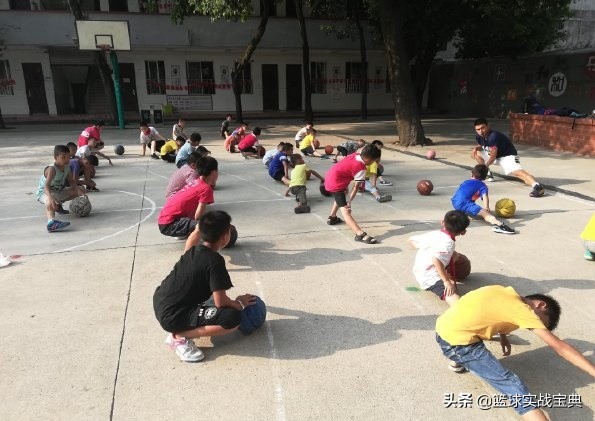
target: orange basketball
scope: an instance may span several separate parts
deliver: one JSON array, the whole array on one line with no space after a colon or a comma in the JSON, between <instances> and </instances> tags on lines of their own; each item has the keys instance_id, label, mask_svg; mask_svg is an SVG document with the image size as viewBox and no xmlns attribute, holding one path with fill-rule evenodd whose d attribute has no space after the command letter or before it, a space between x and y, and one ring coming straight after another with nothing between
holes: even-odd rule
<instances>
[{"instance_id":1,"label":"orange basketball","mask_svg":"<svg viewBox=\"0 0 595 421\"><path fill-rule=\"evenodd\" d=\"M260 157L264 157L265 153L266 153L266 149L262 146L258 146L257 148L258 154Z\"/></svg>"},{"instance_id":2,"label":"orange basketball","mask_svg":"<svg viewBox=\"0 0 595 421\"><path fill-rule=\"evenodd\" d=\"M334 147L331 145L326 145L324 149L326 155L327 154L332 154L334 150Z\"/></svg>"},{"instance_id":3,"label":"orange basketball","mask_svg":"<svg viewBox=\"0 0 595 421\"><path fill-rule=\"evenodd\" d=\"M431 181L429 180L420 180L417 184L417 191L418 191L420 195L424 195L425 196L430 195L433 190L433 185Z\"/></svg>"},{"instance_id":4,"label":"orange basketball","mask_svg":"<svg viewBox=\"0 0 595 421\"><path fill-rule=\"evenodd\" d=\"M320 146L320 142L318 140L314 139L312 143L312 145L314 149L318 149Z\"/></svg>"},{"instance_id":5,"label":"orange basketball","mask_svg":"<svg viewBox=\"0 0 595 421\"><path fill-rule=\"evenodd\" d=\"M448 273L455 281L461 282L469 276L471 272L471 262L466 256L461 253L455 252L451 261L447 268Z\"/></svg>"}]
</instances>

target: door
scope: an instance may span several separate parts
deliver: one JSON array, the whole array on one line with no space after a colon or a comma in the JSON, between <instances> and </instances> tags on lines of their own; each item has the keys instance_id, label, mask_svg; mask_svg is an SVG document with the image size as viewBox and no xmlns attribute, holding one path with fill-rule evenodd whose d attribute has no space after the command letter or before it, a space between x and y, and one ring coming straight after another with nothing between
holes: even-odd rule
<instances>
[{"instance_id":1,"label":"door","mask_svg":"<svg viewBox=\"0 0 595 421\"><path fill-rule=\"evenodd\" d=\"M286 64L286 82L287 104L286 109L289 111L302 111L302 83L301 64Z\"/></svg>"},{"instance_id":2,"label":"door","mask_svg":"<svg viewBox=\"0 0 595 421\"><path fill-rule=\"evenodd\" d=\"M72 94L73 104L72 112L76 114L85 114L86 110L85 103L85 98L87 90L87 86L86 83L71 83L71 90Z\"/></svg>"},{"instance_id":3,"label":"door","mask_svg":"<svg viewBox=\"0 0 595 421\"><path fill-rule=\"evenodd\" d=\"M22 65L25 82L26 93L29 107L29 114L49 114L46 95L44 78L41 63L23 63Z\"/></svg>"},{"instance_id":4,"label":"door","mask_svg":"<svg viewBox=\"0 0 595 421\"><path fill-rule=\"evenodd\" d=\"M138 101L136 92L135 71L133 63L119 63L120 73L120 84L123 104L126 111L131 111L138 112Z\"/></svg>"},{"instance_id":5,"label":"door","mask_svg":"<svg viewBox=\"0 0 595 421\"><path fill-rule=\"evenodd\" d=\"M263 64L262 69L263 102L263 110L279 110L279 94L278 71L277 64Z\"/></svg>"}]
</instances>

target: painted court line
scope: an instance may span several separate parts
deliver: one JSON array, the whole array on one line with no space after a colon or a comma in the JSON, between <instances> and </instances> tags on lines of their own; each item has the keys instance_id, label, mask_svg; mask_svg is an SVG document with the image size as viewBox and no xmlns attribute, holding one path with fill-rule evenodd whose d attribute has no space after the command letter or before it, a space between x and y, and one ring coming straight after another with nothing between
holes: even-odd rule
<instances>
[{"instance_id":1,"label":"painted court line","mask_svg":"<svg viewBox=\"0 0 595 421\"><path fill-rule=\"evenodd\" d=\"M128 227L111 234L102 237L91 241L52 252L53 253L59 253L69 251L105 240L116 236L122 233L130 230L136 227L151 217L155 213L156 209L156 205L154 201L148 197L140 194L124 191L116 190L114 191L122 193L140 197L147 200L151 203L151 210L144 218Z\"/></svg>"}]
</instances>

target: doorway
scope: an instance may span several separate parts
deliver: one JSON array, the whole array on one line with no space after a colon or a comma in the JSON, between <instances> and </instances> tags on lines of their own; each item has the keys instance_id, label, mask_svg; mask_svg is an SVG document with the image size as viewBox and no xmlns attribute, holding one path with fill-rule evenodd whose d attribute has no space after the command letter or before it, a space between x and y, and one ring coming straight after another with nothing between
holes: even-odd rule
<instances>
[{"instance_id":1,"label":"doorway","mask_svg":"<svg viewBox=\"0 0 595 421\"><path fill-rule=\"evenodd\" d=\"M279 111L279 93L278 70L277 64L262 64L262 75L263 97L263 110L272 110Z\"/></svg>"},{"instance_id":2,"label":"doorway","mask_svg":"<svg viewBox=\"0 0 595 421\"><path fill-rule=\"evenodd\" d=\"M122 101L124 105L124 110L132 112L138 112L139 110L136 88L135 75L134 63L119 63L120 73L120 84L122 96Z\"/></svg>"},{"instance_id":3,"label":"doorway","mask_svg":"<svg viewBox=\"0 0 595 421\"><path fill-rule=\"evenodd\" d=\"M46 95L44 77L41 63L23 63L22 65L25 82L26 94L29 107L29 114L49 114L48 105Z\"/></svg>"},{"instance_id":4,"label":"doorway","mask_svg":"<svg viewBox=\"0 0 595 421\"><path fill-rule=\"evenodd\" d=\"M286 84L287 102L286 109L289 111L302 111L302 79L301 64L286 64Z\"/></svg>"}]
</instances>

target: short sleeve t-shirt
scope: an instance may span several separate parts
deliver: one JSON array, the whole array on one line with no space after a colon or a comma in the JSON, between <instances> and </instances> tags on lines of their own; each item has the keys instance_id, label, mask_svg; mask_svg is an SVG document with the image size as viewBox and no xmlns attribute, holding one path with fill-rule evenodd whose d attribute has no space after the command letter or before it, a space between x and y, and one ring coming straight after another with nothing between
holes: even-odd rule
<instances>
[{"instance_id":1,"label":"short sleeve t-shirt","mask_svg":"<svg viewBox=\"0 0 595 421\"><path fill-rule=\"evenodd\" d=\"M511 287L506 287L498 285L493 285L480 288L464 295L438 318L436 324L436 331L445 341L454 346L461 345L469 345L484 340L490 339L493 335L501 333L507 334L519 328L534 329L545 329L544 324L529 306L523 301L521 296Z\"/></svg>"},{"instance_id":2,"label":"short sleeve t-shirt","mask_svg":"<svg viewBox=\"0 0 595 421\"><path fill-rule=\"evenodd\" d=\"M279 150L275 149L271 149L267 151L266 151L264 156L263 157L262 161L265 166L278 152L279 154Z\"/></svg>"},{"instance_id":3,"label":"short sleeve t-shirt","mask_svg":"<svg viewBox=\"0 0 595 421\"><path fill-rule=\"evenodd\" d=\"M359 145L357 142L350 140L347 141L340 145L341 146L346 149L348 155L351 154L352 154L358 150Z\"/></svg>"},{"instance_id":4,"label":"short sleeve t-shirt","mask_svg":"<svg viewBox=\"0 0 595 421\"><path fill-rule=\"evenodd\" d=\"M301 150L305 149L309 147L313 147L312 145L314 138L314 137L311 133L310 135L306 135L301 141L299 145L299 149Z\"/></svg>"},{"instance_id":5,"label":"short sleeve t-shirt","mask_svg":"<svg viewBox=\"0 0 595 421\"><path fill-rule=\"evenodd\" d=\"M582 232L580 236L581 239L588 241L595 241L595 214L593 214Z\"/></svg>"},{"instance_id":6,"label":"short sleeve t-shirt","mask_svg":"<svg viewBox=\"0 0 595 421\"><path fill-rule=\"evenodd\" d=\"M140 133L140 143L145 143L145 144L149 143L153 140L158 140L159 133L158 132L154 127L150 126L149 128L148 126L148 133L146 133L142 131Z\"/></svg>"},{"instance_id":7,"label":"short sleeve t-shirt","mask_svg":"<svg viewBox=\"0 0 595 421\"><path fill-rule=\"evenodd\" d=\"M175 153L177 149L177 144L175 140L168 140L161 148L160 152L161 156L162 156Z\"/></svg>"},{"instance_id":8,"label":"short sleeve t-shirt","mask_svg":"<svg viewBox=\"0 0 595 421\"><path fill-rule=\"evenodd\" d=\"M182 137L185 139L187 139L187 137L184 132L183 130L184 130L180 125L176 123L173 127L172 130L172 138L175 139L178 137Z\"/></svg>"},{"instance_id":9,"label":"short sleeve t-shirt","mask_svg":"<svg viewBox=\"0 0 595 421\"><path fill-rule=\"evenodd\" d=\"M166 189L166 193L165 197L168 198L185 187L186 185L190 184L195 181L197 181L198 175L194 169L188 165L184 165L174 172L170 178L168 185Z\"/></svg>"},{"instance_id":10,"label":"short sleeve t-shirt","mask_svg":"<svg viewBox=\"0 0 595 421\"><path fill-rule=\"evenodd\" d=\"M80 158L85 158L90 156L92 152L91 148L87 145L86 145L79 147L74 155Z\"/></svg>"},{"instance_id":11,"label":"short sleeve t-shirt","mask_svg":"<svg viewBox=\"0 0 595 421\"><path fill-rule=\"evenodd\" d=\"M302 127L296 134L294 140L296 141L300 141L306 136L307 132L307 128L306 127Z\"/></svg>"},{"instance_id":12,"label":"short sleeve t-shirt","mask_svg":"<svg viewBox=\"0 0 595 421\"><path fill-rule=\"evenodd\" d=\"M471 179L463 181L451 199L454 203L458 203L466 201L473 201L473 197L477 192L480 197L488 193L488 188L486 184L481 180L475 179Z\"/></svg>"},{"instance_id":13,"label":"short sleeve t-shirt","mask_svg":"<svg viewBox=\"0 0 595 421\"><path fill-rule=\"evenodd\" d=\"M256 137L253 133L250 133L242 138L242 139L238 144L238 148L241 150L252 147L258 143L258 141Z\"/></svg>"},{"instance_id":14,"label":"short sleeve t-shirt","mask_svg":"<svg viewBox=\"0 0 595 421\"><path fill-rule=\"evenodd\" d=\"M158 220L158 225L167 225L178 219L185 217L194 219L196 209L200 203L212 204L214 201L213 188L200 178L197 182L190 184L167 199L166 202L159 215Z\"/></svg>"},{"instance_id":15,"label":"short sleeve t-shirt","mask_svg":"<svg viewBox=\"0 0 595 421\"><path fill-rule=\"evenodd\" d=\"M193 146L188 142L186 142L178 151L175 162L177 163L180 161L186 161L191 153L195 150Z\"/></svg>"},{"instance_id":16,"label":"short sleeve t-shirt","mask_svg":"<svg viewBox=\"0 0 595 421\"><path fill-rule=\"evenodd\" d=\"M305 186L307 182L307 171L311 170L309 169L306 164L301 164L294 167L291 172L291 178L289 186Z\"/></svg>"},{"instance_id":17,"label":"short sleeve t-shirt","mask_svg":"<svg viewBox=\"0 0 595 421\"><path fill-rule=\"evenodd\" d=\"M372 177L372 176L376 176L378 172L378 163L376 162L372 162L370 165L366 166L366 173L365 178L368 179Z\"/></svg>"},{"instance_id":18,"label":"short sleeve t-shirt","mask_svg":"<svg viewBox=\"0 0 595 421\"><path fill-rule=\"evenodd\" d=\"M90 126L90 127L85 128L80 135L78 139L77 146L81 147L87 145L90 138L94 138L95 139L100 140L100 132L98 128L94 126Z\"/></svg>"},{"instance_id":19,"label":"short sleeve t-shirt","mask_svg":"<svg viewBox=\"0 0 595 421\"><path fill-rule=\"evenodd\" d=\"M289 158L285 153L281 152L277 154L273 157L273 158L269 164L269 175L272 176L280 172L284 172L284 167L283 162L288 162Z\"/></svg>"},{"instance_id":20,"label":"short sleeve t-shirt","mask_svg":"<svg viewBox=\"0 0 595 421\"><path fill-rule=\"evenodd\" d=\"M182 331L196 327L195 321L187 320L188 316L194 308L208 299L214 291L228 290L233 287L229 274L226 268L224 258L218 253L205 246L201 245L192 248L183 254L170 273L156 289L153 298L153 303L155 314L161 325L167 331Z\"/></svg>"},{"instance_id":21,"label":"short sleeve t-shirt","mask_svg":"<svg viewBox=\"0 0 595 421\"><path fill-rule=\"evenodd\" d=\"M325 180L325 187L328 192L340 192L345 190L352 180L359 181L365 181L366 166L360 154L352 154L337 163L326 173Z\"/></svg>"},{"instance_id":22,"label":"short sleeve t-shirt","mask_svg":"<svg viewBox=\"0 0 595 421\"><path fill-rule=\"evenodd\" d=\"M449 263L455 250L455 242L447 232L441 231L433 231L419 235L410 237L410 240L417 249L416 255L413 268L413 273L417 281L423 289L428 289L437 283L441 278L433 262L433 257L437 258L446 267Z\"/></svg>"},{"instance_id":23,"label":"short sleeve t-shirt","mask_svg":"<svg viewBox=\"0 0 595 421\"><path fill-rule=\"evenodd\" d=\"M515 156L519 154L516 149L512 143L509 138L500 132L493 130L491 130L487 138L483 138L476 134L476 141L485 151L489 153L492 148L497 147L497 159L505 156Z\"/></svg>"}]
</instances>

